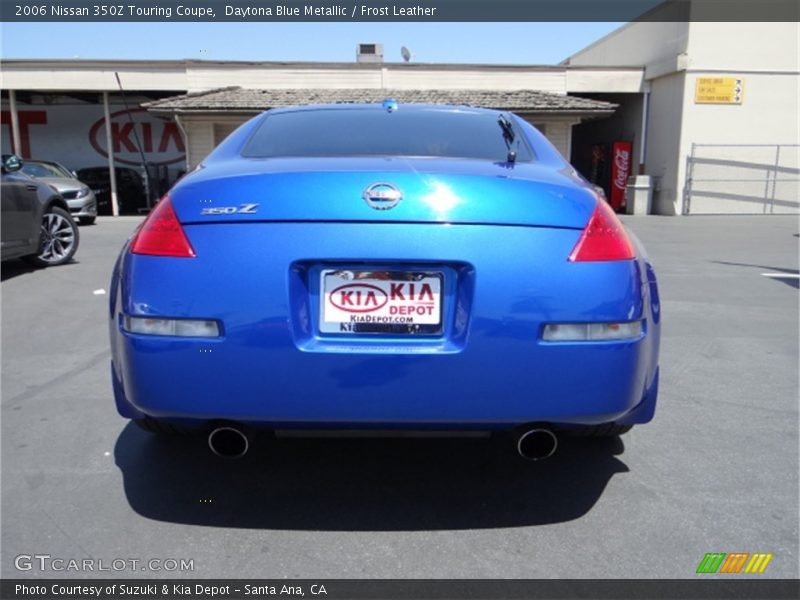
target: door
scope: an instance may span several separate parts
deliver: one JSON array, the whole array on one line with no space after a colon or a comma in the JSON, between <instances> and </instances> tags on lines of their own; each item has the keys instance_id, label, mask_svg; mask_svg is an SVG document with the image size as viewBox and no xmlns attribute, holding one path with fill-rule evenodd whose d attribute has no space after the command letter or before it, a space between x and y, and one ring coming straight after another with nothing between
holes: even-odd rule
<instances>
[{"instance_id":1,"label":"door","mask_svg":"<svg viewBox=\"0 0 800 600\"><path fill-rule=\"evenodd\" d=\"M17 256L35 252L38 243L40 226L37 209L38 205L38 185L26 176L16 173L9 173L2 176L2 191L0 195L0 203L2 211L2 240L1 244L3 257Z\"/></svg>"}]
</instances>

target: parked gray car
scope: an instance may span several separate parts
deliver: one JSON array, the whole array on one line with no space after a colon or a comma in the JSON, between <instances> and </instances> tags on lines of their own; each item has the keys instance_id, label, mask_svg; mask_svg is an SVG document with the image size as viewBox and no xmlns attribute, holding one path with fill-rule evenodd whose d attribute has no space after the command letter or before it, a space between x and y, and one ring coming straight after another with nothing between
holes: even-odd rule
<instances>
[{"instance_id":1,"label":"parked gray car","mask_svg":"<svg viewBox=\"0 0 800 600\"><path fill-rule=\"evenodd\" d=\"M91 188L77 179L75 175L57 162L40 160L26 159L22 167L23 172L54 187L66 201L72 216L84 225L94 224L97 214L97 201Z\"/></svg>"},{"instance_id":2,"label":"parked gray car","mask_svg":"<svg viewBox=\"0 0 800 600\"><path fill-rule=\"evenodd\" d=\"M23 161L15 155L2 155L0 186L0 197L2 234L0 238L1 260L21 258L36 266L52 266L64 264L72 260L79 243L78 227L71 216L66 202L53 187L22 172Z\"/></svg>"}]
</instances>

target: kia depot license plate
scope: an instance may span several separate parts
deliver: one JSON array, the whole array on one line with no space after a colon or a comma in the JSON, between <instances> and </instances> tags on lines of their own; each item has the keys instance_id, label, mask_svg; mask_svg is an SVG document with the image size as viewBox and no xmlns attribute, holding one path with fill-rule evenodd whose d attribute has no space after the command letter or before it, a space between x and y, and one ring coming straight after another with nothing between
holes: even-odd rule
<instances>
[{"instance_id":1,"label":"kia depot license plate","mask_svg":"<svg viewBox=\"0 0 800 600\"><path fill-rule=\"evenodd\" d=\"M320 325L320 331L324 333L358 334L365 333L414 334L436 334L441 332L442 318L441 292L442 288L442 274L434 272L327 270L321 273L321 289L322 295Z\"/></svg>"}]
</instances>

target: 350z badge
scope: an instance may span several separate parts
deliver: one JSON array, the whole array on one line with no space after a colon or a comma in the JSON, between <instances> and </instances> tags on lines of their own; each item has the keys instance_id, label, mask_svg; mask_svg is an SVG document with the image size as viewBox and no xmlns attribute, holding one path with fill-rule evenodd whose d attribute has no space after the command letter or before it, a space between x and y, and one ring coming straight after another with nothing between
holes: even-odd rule
<instances>
[{"instance_id":1,"label":"350z badge","mask_svg":"<svg viewBox=\"0 0 800 600\"><path fill-rule=\"evenodd\" d=\"M234 214L256 214L259 204L241 204L237 208L236 206L218 207L209 207L201 209L201 215L211 215Z\"/></svg>"}]
</instances>

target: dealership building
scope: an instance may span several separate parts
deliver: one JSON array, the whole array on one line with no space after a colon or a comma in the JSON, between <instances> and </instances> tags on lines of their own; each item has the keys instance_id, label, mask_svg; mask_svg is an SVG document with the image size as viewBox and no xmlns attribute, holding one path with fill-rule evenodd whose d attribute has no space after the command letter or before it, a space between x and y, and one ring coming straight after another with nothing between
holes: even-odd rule
<instances>
[{"instance_id":1,"label":"dealership building","mask_svg":"<svg viewBox=\"0 0 800 600\"><path fill-rule=\"evenodd\" d=\"M586 178L603 187L612 203L622 204L630 176L653 194L647 212L669 215L750 213L755 214L800 214L798 147L800 136L798 23L635 22L627 24L557 65L539 66L396 63L385 61L381 43L358 44L352 63L179 60L3 60L0 142L4 153L12 150L26 158L54 160L71 169L112 165L140 170L145 162L154 194L164 191L181 174L195 167L236 126L265 109L298 104L384 101L439 103L491 107L515 112L539 128Z\"/></svg>"}]
</instances>

